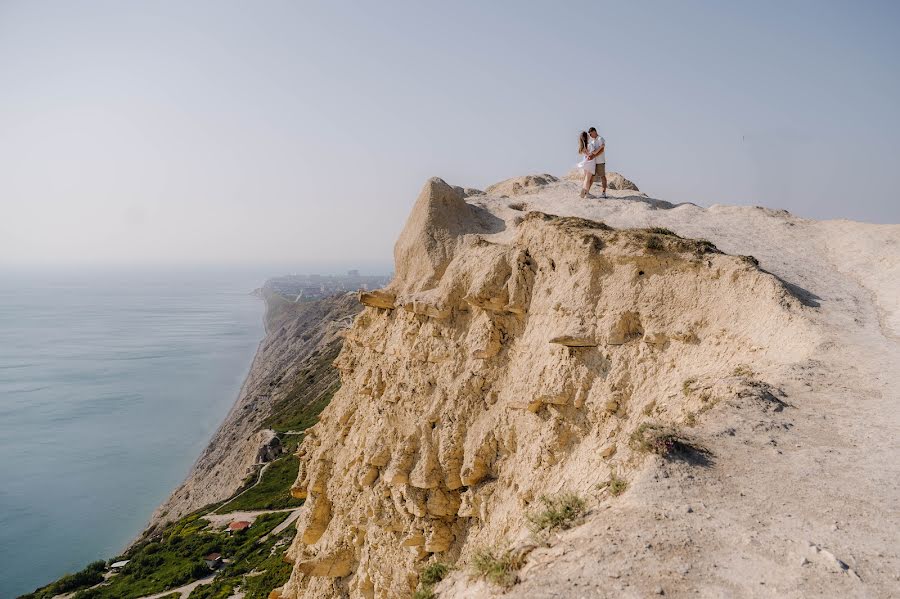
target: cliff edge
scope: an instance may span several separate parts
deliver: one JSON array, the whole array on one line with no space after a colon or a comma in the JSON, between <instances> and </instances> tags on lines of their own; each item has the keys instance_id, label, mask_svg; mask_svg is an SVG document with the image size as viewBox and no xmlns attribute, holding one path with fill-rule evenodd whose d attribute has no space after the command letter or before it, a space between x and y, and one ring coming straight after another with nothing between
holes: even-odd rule
<instances>
[{"instance_id":1,"label":"cliff edge","mask_svg":"<svg viewBox=\"0 0 900 599\"><path fill-rule=\"evenodd\" d=\"M800 220L783 211L744 207L672 205L628 188L614 191L608 201L578 201L576 183L543 176L491 186L486 194L451 186L439 179L428 180L395 247L396 278L384 289L359 295L365 308L355 319L336 362L342 386L299 447L300 471L292 494L306 500L288 556L294 567L289 581L271 594L274 598L427 596L454 597L546 597L679 595L697 589L708 596L884 595L896 579L898 447L882 440L897 438L897 309L900 227ZM574 509L564 522L544 518L562 498Z\"/></svg>"}]
</instances>

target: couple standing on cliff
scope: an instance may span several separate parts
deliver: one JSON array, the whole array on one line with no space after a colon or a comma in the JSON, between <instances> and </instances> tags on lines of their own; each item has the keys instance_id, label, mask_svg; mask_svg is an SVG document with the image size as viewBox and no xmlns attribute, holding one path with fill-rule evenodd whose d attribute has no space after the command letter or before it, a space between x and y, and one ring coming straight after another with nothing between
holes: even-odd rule
<instances>
[{"instance_id":1,"label":"couple standing on cliff","mask_svg":"<svg viewBox=\"0 0 900 599\"><path fill-rule=\"evenodd\" d=\"M607 198L607 180L605 166L605 141L603 137L599 136L595 128L591 127L587 132L581 131L579 138L579 154L584 156L583 160L577 164L577 168L584 172L584 179L580 197L594 199L594 196L589 193L593 182L594 176L599 176L602 184L602 198Z\"/></svg>"}]
</instances>

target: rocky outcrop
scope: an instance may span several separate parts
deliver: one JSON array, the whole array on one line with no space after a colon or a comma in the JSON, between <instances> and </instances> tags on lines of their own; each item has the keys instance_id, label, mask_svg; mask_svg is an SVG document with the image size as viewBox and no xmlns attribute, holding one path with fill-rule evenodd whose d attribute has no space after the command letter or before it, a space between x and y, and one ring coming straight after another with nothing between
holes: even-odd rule
<instances>
[{"instance_id":1,"label":"rocky outcrop","mask_svg":"<svg viewBox=\"0 0 900 599\"><path fill-rule=\"evenodd\" d=\"M490 186L485 189L486 194L494 196L515 196L536 191L549 184L559 180L556 176L546 174L521 176L505 180Z\"/></svg>"},{"instance_id":2,"label":"rocky outcrop","mask_svg":"<svg viewBox=\"0 0 900 599\"><path fill-rule=\"evenodd\" d=\"M282 449L281 441L274 430L269 429L265 429L256 433L256 439L255 444L258 446L255 463L260 464L266 463L275 459L281 455Z\"/></svg>"},{"instance_id":3,"label":"rocky outcrop","mask_svg":"<svg viewBox=\"0 0 900 599\"><path fill-rule=\"evenodd\" d=\"M619 173L614 171L607 171L607 182L609 190L626 190L638 192L640 191L635 183L627 179ZM583 172L575 168L565 176L565 180L580 181L583 179ZM595 177L594 184L600 185L600 179Z\"/></svg>"},{"instance_id":4,"label":"rocky outcrop","mask_svg":"<svg viewBox=\"0 0 900 599\"><path fill-rule=\"evenodd\" d=\"M639 191L637 185L620 174L610 170L607 174L608 189L617 190L624 190Z\"/></svg>"},{"instance_id":5,"label":"rocky outcrop","mask_svg":"<svg viewBox=\"0 0 900 599\"><path fill-rule=\"evenodd\" d=\"M662 425L678 422L717 398L683 393L686 380L726 380L736 366L800 359L810 351L812 335L805 308L779 281L750 262L718 252L712 245L649 229L614 229L597 221L532 212L505 220L495 215L509 213L502 188L493 186L475 202L437 178L427 182L395 247L396 277L384 291L359 298L366 305L345 335L345 344L335 364L341 375L341 388L299 448L301 464L293 494L307 499L288 556L294 566L290 581L272 595L287 599L341 597L411 597L419 570L433 555L450 564L466 559L476 547L513 541L523 532L524 514L542 494L564 490L587 492L606 479L611 467L625 473L641 459L627 441L648 418ZM734 393L726 384L720 393Z\"/></svg>"}]
</instances>

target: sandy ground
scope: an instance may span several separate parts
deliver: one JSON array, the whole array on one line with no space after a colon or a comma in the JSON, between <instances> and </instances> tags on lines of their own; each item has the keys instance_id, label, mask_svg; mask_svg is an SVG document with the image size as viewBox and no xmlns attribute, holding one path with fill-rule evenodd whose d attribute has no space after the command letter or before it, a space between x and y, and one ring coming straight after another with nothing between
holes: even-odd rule
<instances>
[{"instance_id":1,"label":"sandy ground","mask_svg":"<svg viewBox=\"0 0 900 599\"><path fill-rule=\"evenodd\" d=\"M603 500L582 525L560 534L531 554L516 586L505 593L458 571L437 588L440 597L592 598L600 597L900 597L900 271L900 226L836 221L809 221L778 211L749 207L670 205L630 192L611 192L610 200L579 200L575 183L562 180L536 192L500 200L469 198L508 220L512 214L503 203L525 203L524 209L601 220L616 228L660 226L686 237L709 239L727 253L756 256L762 267L785 281L815 312L824 339L813 358L776 372L759 373L764 378L779 381L788 405L779 410L723 404L710 411L692 433L703 441L715 457L705 468L650 457L623 496Z\"/></svg>"}]
</instances>

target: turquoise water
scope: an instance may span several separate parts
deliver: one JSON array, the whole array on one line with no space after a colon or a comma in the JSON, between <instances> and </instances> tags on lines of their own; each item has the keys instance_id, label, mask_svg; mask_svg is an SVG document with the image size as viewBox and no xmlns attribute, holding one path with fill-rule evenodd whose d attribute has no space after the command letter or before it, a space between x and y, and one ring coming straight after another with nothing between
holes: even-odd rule
<instances>
[{"instance_id":1,"label":"turquoise water","mask_svg":"<svg viewBox=\"0 0 900 599\"><path fill-rule=\"evenodd\" d=\"M265 278L261 273L235 272L125 273L93 272L72 275L0 273L0 598L13 597L86 565L89 561L111 557L140 532L155 507L178 485L234 401L263 334L263 302L250 294Z\"/></svg>"}]
</instances>

